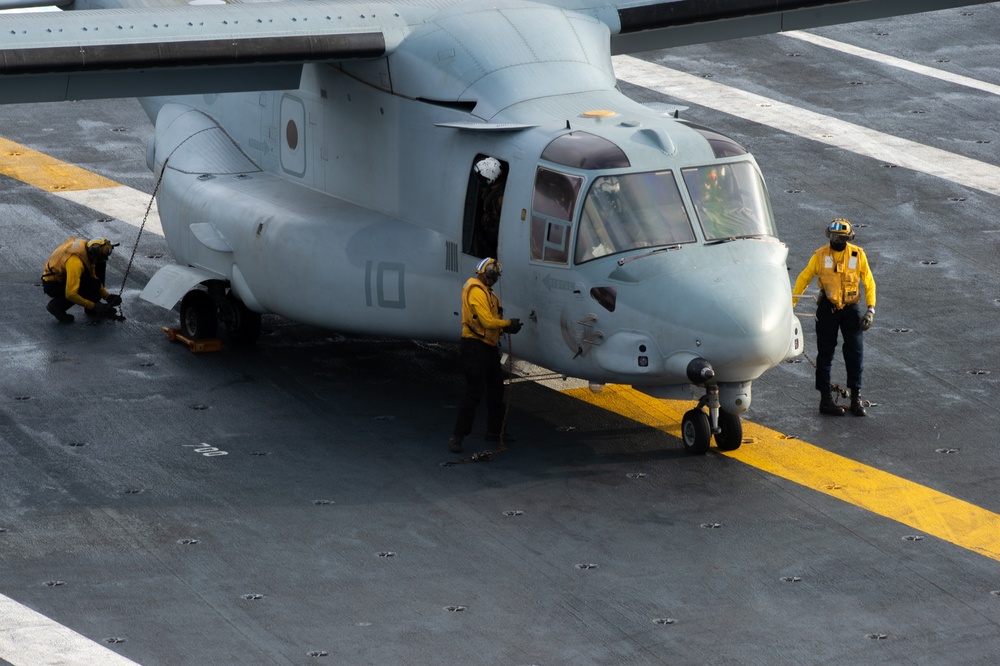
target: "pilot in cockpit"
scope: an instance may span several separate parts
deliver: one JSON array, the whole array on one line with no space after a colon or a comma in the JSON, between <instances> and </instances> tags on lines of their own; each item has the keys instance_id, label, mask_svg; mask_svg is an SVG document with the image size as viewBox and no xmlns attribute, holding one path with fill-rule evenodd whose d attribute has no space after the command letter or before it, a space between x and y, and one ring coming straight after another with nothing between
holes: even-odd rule
<instances>
[{"instance_id":1,"label":"pilot in cockpit","mask_svg":"<svg viewBox=\"0 0 1000 666\"><path fill-rule=\"evenodd\" d=\"M601 222L605 228L613 247L608 249L606 254L621 249L641 246L640 240L642 233L639 223L627 201L618 177L608 176L603 178L595 187L600 211Z\"/></svg>"},{"instance_id":2,"label":"pilot in cockpit","mask_svg":"<svg viewBox=\"0 0 1000 666\"><path fill-rule=\"evenodd\" d=\"M720 180L720 174L718 169L712 168L704 174L701 185L702 189L699 203L703 209L707 211L720 210L720 207L724 205L725 197L722 183Z\"/></svg>"},{"instance_id":3,"label":"pilot in cockpit","mask_svg":"<svg viewBox=\"0 0 1000 666\"><path fill-rule=\"evenodd\" d=\"M620 197L621 187L619 180L613 177L604 177L597 186L597 190L603 203L607 209L616 213L621 213L623 210L623 203Z\"/></svg>"}]
</instances>

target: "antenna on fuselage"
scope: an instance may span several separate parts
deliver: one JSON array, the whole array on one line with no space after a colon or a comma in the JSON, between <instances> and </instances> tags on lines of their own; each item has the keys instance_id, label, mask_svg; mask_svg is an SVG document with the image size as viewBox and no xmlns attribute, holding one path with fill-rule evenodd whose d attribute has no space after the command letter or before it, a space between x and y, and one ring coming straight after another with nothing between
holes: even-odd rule
<instances>
[{"instance_id":1,"label":"antenna on fuselage","mask_svg":"<svg viewBox=\"0 0 1000 666\"><path fill-rule=\"evenodd\" d=\"M569 118L566 121L566 130L571 130Z\"/></svg>"}]
</instances>

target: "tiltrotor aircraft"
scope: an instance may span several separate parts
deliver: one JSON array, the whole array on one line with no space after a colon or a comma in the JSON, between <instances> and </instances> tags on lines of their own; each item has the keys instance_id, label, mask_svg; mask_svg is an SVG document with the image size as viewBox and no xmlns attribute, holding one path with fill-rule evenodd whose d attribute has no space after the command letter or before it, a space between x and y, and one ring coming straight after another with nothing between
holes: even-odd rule
<instances>
[{"instance_id":1,"label":"tiltrotor aircraft","mask_svg":"<svg viewBox=\"0 0 1000 666\"><path fill-rule=\"evenodd\" d=\"M77 0L66 12L0 16L0 103L137 96L155 126L146 161L160 180L157 193L162 228L176 263L159 270L140 295L168 309L180 302L182 332L193 337L212 337L221 323L237 341L254 339L264 312L343 332L435 340L458 339L460 288L482 256L498 257L504 268L499 288L507 315L525 323L514 344L517 357L593 384L623 383L660 398L701 399L682 419L686 450L703 454L714 436L719 449L734 450L742 441L741 415L751 404L751 383L765 371L802 351L801 325L792 311L785 245L779 240L763 176L752 155L726 135L676 117L676 109L649 108L618 91L610 54L970 4L969 0L424 0L252 3ZM487 156L498 161L501 173L491 184L473 168ZM502 193L499 221L484 208ZM33 3L1 0L6 7Z\"/></svg>"}]
</instances>

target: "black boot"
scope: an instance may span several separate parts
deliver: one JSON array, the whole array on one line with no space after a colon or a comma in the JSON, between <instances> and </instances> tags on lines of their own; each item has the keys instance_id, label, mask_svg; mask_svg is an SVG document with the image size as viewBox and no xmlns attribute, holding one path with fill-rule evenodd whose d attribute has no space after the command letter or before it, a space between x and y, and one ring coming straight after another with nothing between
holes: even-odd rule
<instances>
[{"instance_id":1,"label":"black boot","mask_svg":"<svg viewBox=\"0 0 1000 666\"><path fill-rule=\"evenodd\" d=\"M846 410L835 402L830 391L822 392L819 409L821 414L836 416L843 416Z\"/></svg>"},{"instance_id":2,"label":"black boot","mask_svg":"<svg viewBox=\"0 0 1000 666\"><path fill-rule=\"evenodd\" d=\"M860 389L850 388L851 398L850 410L852 414L859 417L863 417L867 414L860 398Z\"/></svg>"},{"instance_id":3,"label":"black boot","mask_svg":"<svg viewBox=\"0 0 1000 666\"><path fill-rule=\"evenodd\" d=\"M449 439L449 444L448 448L449 452L454 453L460 453L463 451L462 446L462 437L453 435Z\"/></svg>"},{"instance_id":4,"label":"black boot","mask_svg":"<svg viewBox=\"0 0 1000 666\"><path fill-rule=\"evenodd\" d=\"M66 312L66 310L60 307L59 303L55 299L51 299L47 305L46 309L51 314L61 323L72 323L75 319L73 315Z\"/></svg>"}]
</instances>

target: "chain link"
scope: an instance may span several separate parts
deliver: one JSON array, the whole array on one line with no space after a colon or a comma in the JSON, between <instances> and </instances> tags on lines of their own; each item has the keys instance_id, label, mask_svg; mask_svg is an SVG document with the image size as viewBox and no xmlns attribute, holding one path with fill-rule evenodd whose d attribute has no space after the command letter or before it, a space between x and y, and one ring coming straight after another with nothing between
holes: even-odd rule
<instances>
[{"instance_id":1,"label":"chain link","mask_svg":"<svg viewBox=\"0 0 1000 666\"><path fill-rule=\"evenodd\" d=\"M167 161L165 161L155 185L148 204L141 224L124 274L119 292L119 298L123 295L124 289L131 270L141 237L149 217L157 193L165 173ZM121 316L124 316L124 308L121 303L119 306Z\"/></svg>"},{"instance_id":2,"label":"chain link","mask_svg":"<svg viewBox=\"0 0 1000 666\"><path fill-rule=\"evenodd\" d=\"M838 384L831 384L831 392L838 394L841 398L846 398L850 395L847 389ZM803 352L803 356L807 359L814 369L818 368L815 362L807 353Z\"/></svg>"}]
</instances>

